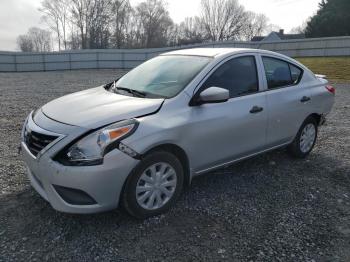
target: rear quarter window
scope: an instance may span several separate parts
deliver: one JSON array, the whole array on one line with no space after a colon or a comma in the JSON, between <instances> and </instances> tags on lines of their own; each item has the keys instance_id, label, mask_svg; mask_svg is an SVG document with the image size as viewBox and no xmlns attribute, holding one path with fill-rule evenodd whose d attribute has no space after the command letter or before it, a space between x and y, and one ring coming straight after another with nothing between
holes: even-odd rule
<instances>
[{"instance_id":1,"label":"rear quarter window","mask_svg":"<svg viewBox=\"0 0 350 262\"><path fill-rule=\"evenodd\" d=\"M297 84L300 80L302 76L303 71L299 68L291 64L289 64L291 73L291 77L292 77L293 84Z\"/></svg>"}]
</instances>

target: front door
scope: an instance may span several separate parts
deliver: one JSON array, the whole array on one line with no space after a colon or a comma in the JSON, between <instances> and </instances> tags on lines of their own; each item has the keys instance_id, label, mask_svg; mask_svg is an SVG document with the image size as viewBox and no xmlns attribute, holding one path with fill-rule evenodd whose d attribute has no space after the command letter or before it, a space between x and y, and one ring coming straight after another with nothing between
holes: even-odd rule
<instances>
[{"instance_id":1,"label":"front door","mask_svg":"<svg viewBox=\"0 0 350 262\"><path fill-rule=\"evenodd\" d=\"M259 92L259 82L256 63L256 58L253 54L248 56L242 56L231 59L221 64L205 81L199 90L199 92L213 86L228 89L230 92L230 99L226 102L214 104L205 104L198 106L193 106L191 110L191 119L193 119L191 128L192 132L184 135L191 137L191 143L190 154L194 156L191 163L194 167L196 172L206 171L208 169L257 152L265 149L266 143L267 112L266 107L266 96L265 92Z\"/></svg>"}]
</instances>

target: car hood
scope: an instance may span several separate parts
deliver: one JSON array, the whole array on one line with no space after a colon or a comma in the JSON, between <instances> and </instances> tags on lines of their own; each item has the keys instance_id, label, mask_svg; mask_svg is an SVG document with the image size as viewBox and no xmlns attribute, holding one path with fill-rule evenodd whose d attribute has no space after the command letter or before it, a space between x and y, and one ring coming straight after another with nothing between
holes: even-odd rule
<instances>
[{"instance_id":1,"label":"car hood","mask_svg":"<svg viewBox=\"0 0 350 262\"><path fill-rule=\"evenodd\" d=\"M141 98L117 94L108 91L102 86L90 89L63 96L48 103L42 107L42 112L48 117L59 122L71 125L93 129L122 120L137 117L142 115L151 114L159 110L164 100L165 99L155 99Z\"/></svg>"}]
</instances>

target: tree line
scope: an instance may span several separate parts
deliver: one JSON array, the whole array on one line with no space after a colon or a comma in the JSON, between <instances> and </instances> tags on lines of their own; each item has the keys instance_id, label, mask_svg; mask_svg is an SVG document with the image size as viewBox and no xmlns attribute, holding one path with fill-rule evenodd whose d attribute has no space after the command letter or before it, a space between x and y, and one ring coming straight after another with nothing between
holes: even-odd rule
<instances>
[{"instance_id":1,"label":"tree line","mask_svg":"<svg viewBox=\"0 0 350 262\"><path fill-rule=\"evenodd\" d=\"M210 41L237 40L249 40L254 36L262 35L269 26L267 17L262 14L258 14L245 10L243 6L239 4L238 0L202 0L200 4L200 13L196 16L186 18L180 23L175 23L172 19L167 8L167 3L163 0L146 0L135 6L130 5L129 0L43 0L41 4L42 20L48 25L49 30L37 28L30 28L27 34L21 35L17 38L18 47L23 51L50 51L54 49L62 50L79 49L124 48L149 48L190 44L200 43Z\"/></svg>"}]
</instances>

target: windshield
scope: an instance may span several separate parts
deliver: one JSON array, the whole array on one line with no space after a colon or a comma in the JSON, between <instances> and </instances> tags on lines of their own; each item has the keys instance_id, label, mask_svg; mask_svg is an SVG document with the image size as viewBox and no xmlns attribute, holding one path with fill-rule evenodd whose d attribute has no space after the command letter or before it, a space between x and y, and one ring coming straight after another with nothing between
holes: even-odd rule
<instances>
[{"instance_id":1,"label":"windshield","mask_svg":"<svg viewBox=\"0 0 350 262\"><path fill-rule=\"evenodd\" d=\"M174 96L184 89L189 82L210 62L211 58L207 57L193 56L172 55L168 56L159 56L148 61L142 64L131 71L118 80L115 85L116 88L126 89L145 94L145 97L162 97L169 98Z\"/></svg>"}]
</instances>

